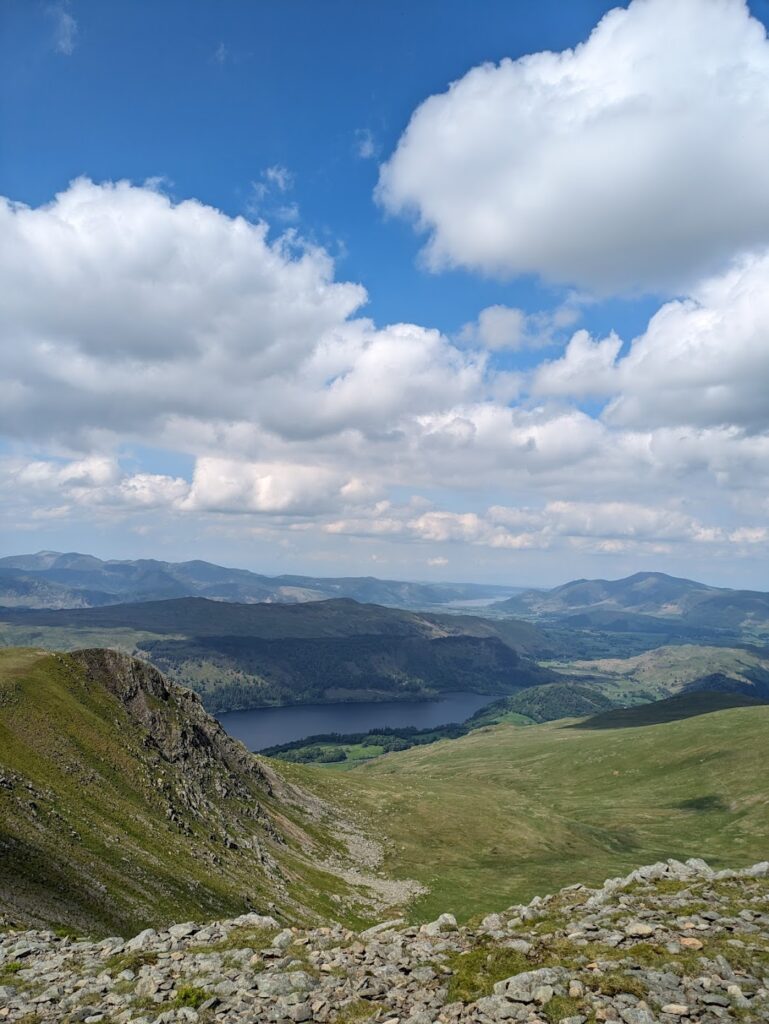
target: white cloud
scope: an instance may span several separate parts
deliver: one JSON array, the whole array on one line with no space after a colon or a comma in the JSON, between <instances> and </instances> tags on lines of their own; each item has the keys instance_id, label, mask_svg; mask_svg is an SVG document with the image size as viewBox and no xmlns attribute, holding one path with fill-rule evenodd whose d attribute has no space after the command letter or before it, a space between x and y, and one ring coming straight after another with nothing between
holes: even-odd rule
<instances>
[{"instance_id":1,"label":"white cloud","mask_svg":"<svg viewBox=\"0 0 769 1024\"><path fill-rule=\"evenodd\" d=\"M416 110L392 157L381 169L378 199L393 213L414 213L420 228L430 234L424 257L431 268L462 266L502 275L533 273L600 292L631 289L673 289L719 266L736 252L769 241L769 46L763 26L750 15L744 0L634 0L627 9L609 11L584 44L561 53L544 52L474 68L442 94L430 97Z\"/></svg>"},{"instance_id":2,"label":"white cloud","mask_svg":"<svg viewBox=\"0 0 769 1024\"><path fill-rule=\"evenodd\" d=\"M395 537L434 544L466 544L508 551L570 549L614 552L664 548L676 544L714 545L727 539L722 528L705 524L674 506L654 506L614 501L602 502L552 501L539 508L493 506L482 512L457 512L433 509L414 515L413 507L395 506L383 501L368 509L360 509L352 516L330 522L326 527L328 533L375 537ZM745 529L732 539L757 542L756 529Z\"/></svg>"},{"instance_id":3,"label":"white cloud","mask_svg":"<svg viewBox=\"0 0 769 1024\"><path fill-rule=\"evenodd\" d=\"M285 192L294 187L294 175L283 165L276 164L269 167L263 172L263 176L266 182L280 192Z\"/></svg>"},{"instance_id":4,"label":"white cloud","mask_svg":"<svg viewBox=\"0 0 769 1024\"><path fill-rule=\"evenodd\" d=\"M475 323L465 324L460 333L460 340L471 343L475 343L492 350L515 349L521 346L525 337L526 315L523 310L502 305L494 305L481 310Z\"/></svg>"},{"instance_id":5,"label":"white cloud","mask_svg":"<svg viewBox=\"0 0 769 1024\"><path fill-rule=\"evenodd\" d=\"M367 298L359 285L333 282L333 265L325 251L280 240L268 243L266 226L226 216L193 200L175 204L158 191L122 183L99 185L80 179L48 205L32 209L5 201L0 206L0 271L4 284L0 300L3 329L0 365L7 387L0 415L0 429L10 436L64 436L92 432L153 432L169 417L252 419L258 383L288 373L311 357L325 332L343 323Z\"/></svg>"},{"instance_id":6,"label":"white cloud","mask_svg":"<svg viewBox=\"0 0 769 1024\"><path fill-rule=\"evenodd\" d=\"M738 424L751 431L769 429L769 250L742 258L725 273L704 282L692 290L690 298L665 304L654 316L643 335L636 340L627 356L616 365L616 389L618 396L607 411L607 419L618 426L688 424L704 427Z\"/></svg>"},{"instance_id":7,"label":"white cloud","mask_svg":"<svg viewBox=\"0 0 769 1024\"><path fill-rule=\"evenodd\" d=\"M617 386L615 364L622 346L622 340L614 334L600 340L593 340L587 331L581 329L572 336L562 357L556 360L545 362L539 366L534 376L532 389L535 394L581 397L592 395L602 396L613 393Z\"/></svg>"},{"instance_id":8,"label":"white cloud","mask_svg":"<svg viewBox=\"0 0 769 1024\"><path fill-rule=\"evenodd\" d=\"M71 14L67 3L64 2L52 5L47 9L54 21L54 48L56 52L66 56L71 56L76 46L78 31L78 25L76 20Z\"/></svg>"},{"instance_id":9,"label":"white cloud","mask_svg":"<svg viewBox=\"0 0 769 1024\"><path fill-rule=\"evenodd\" d=\"M622 341L614 334L598 341L582 330L574 334L561 358L539 365L531 382L533 394L580 398L591 395L612 398L604 417L611 426L638 429L683 425L706 429L735 426L753 433L769 429L769 257L766 249L740 258L727 270L694 286L688 298L668 302L652 317L645 332L633 341L626 355L621 356Z\"/></svg>"},{"instance_id":10,"label":"white cloud","mask_svg":"<svg viewBox=\"0 0 769 1024\"><path fill-rule=\"evenodd\" d=\"M198 460L189 494L181 506L184 510L233 513L268 513L290 515L310 515L331 510L353 498L361 498L365 491L360 482L333 471L313 466L293 464L263 464L208 457Z\"/></svg>"},{"instance_id":11,"label":"white cloud","mask_svg":"<svg viewBox=\"0 0 769 1024\"><path fill-rule=\"evenodd\" d=\"M17 457L0 458L0 488L5 494L6 505L21 508L31 504L39 514L55 512L58 517L70 514L75 510L107 508L126 511L154 508L173 508L188 495L189 485L185 480L161 474L125 473L115 458L107 456L91 456L78 460L46 459L25 460Z\"/></svg>"},{"instance_id":12,"label":"white cloud","mask_svg":"<svg viewBox=\"0 0 769 1024\"><path fill-rule=\"evenodd\" d=\"M572 297L569 301L558 306L551 311L528 314L521 309L497 304L482 309L475 321L464 324L457 339L462 343L479 345L490 350L511 350L541 347L552 344L563 329L574 324L581 316L576 297Z\"/></svg>"}]
</instances>

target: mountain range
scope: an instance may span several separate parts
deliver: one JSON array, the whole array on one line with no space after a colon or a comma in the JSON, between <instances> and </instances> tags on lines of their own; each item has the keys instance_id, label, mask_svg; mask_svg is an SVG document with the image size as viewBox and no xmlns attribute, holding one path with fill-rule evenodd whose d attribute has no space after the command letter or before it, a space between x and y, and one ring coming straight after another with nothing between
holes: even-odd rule
<instances>
[{"instance_id":1,"label":"mountain range","mask_svg":"<svg viewBox=\"0 0 769 1024\"><path fill-rule=\"evenodd\" d=\"M495 611L536 619L555 621L575 627L589 627L612 631L665 632L673 626L679 630L738 632L760 635L769 634L769 593L716 587L658 572L641 572L619 580L576 580L546 591L529 589L493 605Z\"/></svg>"},{"instance_id":2,"label":"mountain range","mask_svg":"<svg viewBox=\"0 0 769 1024\"><path fill-rule=\"evenodd\" d=\"M196 597L78 609L5 609L0 612L0 642L67 650L87 646L119 648L146 658L177 682L195 689L212 712L280 704L432 697L443 691L462 690L501 695L556 678L552 671L538 666L531 657L546 649L547 641L534 624L508 619L492 622L470 616L418 613L341 599L297 604L239 604Z\"/></svg>"},{"instance_id":3,"label":"mountain range","mask_svg":"<svg viewBox=\"0 0 769 1024\"><path fill-rule=\"evenodd\" d=\"M198 560L176 563L150 559L105 561L88 554L43 551L0 558L0 606L40 608L94 607L119 603L198 596L221 601L295 603L343 597L395 607L420 608L443 605L451 602L502 599L520 588L473 584L440 584L383 580L372 577L323 578L295 575L268 576L241 569L228 568Z\"/></svg>"}]
</instances>

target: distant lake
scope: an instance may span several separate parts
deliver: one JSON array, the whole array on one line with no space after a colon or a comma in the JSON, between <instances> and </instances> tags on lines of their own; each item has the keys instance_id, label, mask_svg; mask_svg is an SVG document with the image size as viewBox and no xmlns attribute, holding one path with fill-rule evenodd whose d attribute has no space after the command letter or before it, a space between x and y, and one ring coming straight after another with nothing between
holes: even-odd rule
<instances>
[{"instance_id":1,"label":"distant lake","mask_svg":"<svg viewBox=\"0 0 769 1024\"><path fill-rule=\"evenodd\" d=\"M433 700L341 703L253 709L223 713L217 716L225 730L253 751L319 734L366 732L375 728L390 726L411 726L425 728L464 721L480 708L499 698L494 696L465 692L452 692Z\"/></svg>"}]
</instances>

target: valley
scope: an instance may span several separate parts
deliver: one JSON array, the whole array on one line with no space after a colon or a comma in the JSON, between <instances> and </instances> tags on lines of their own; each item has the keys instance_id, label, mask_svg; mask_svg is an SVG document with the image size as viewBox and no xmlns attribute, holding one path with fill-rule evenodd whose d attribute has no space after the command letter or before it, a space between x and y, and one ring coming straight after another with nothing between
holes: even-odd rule
<instances>
[{"instance_id":1,"label":"valley","mask_svg":"<svg viewBox=\"0 0 769 1024\"><path fill-rule=\"evenodd\" d=\"M0 872L0 908L9 918L97 929L138 927L206 913L213 916L267 906L289 923L327 916L352 922L369 920L389 904L420 921L448 907L462 919L568 884L577 874L592 883L644 860L704 855L715 864L744 863L761 856L769 823L769 769L765 755L769 708L741 694L701 692L586 718L528 725L477 723L469 733L348 765L346 770L254 757L224 732L190 693L166 682L154 669L125 655L97 649L65 655L10 649L0 653L0 817L4 855Z\"/></svg>"},{"instance_id":2,"label":"valley","mask_svg":"<svg viewBox=\"0 0 769 1024\"><path fill-rule=\"evenodd\" d=\"M665 704L607 713L600 729L581 728L576 720L522 728L507 723L474 731L464 737L387 755L344 772L342 785L334 768L287 765L280 771L321 795L368 813L387 840L385 866L392 873L418 879L431 890L414 904L412 914L423 920L448 908L466 917L554 890L579 878L589 884L627 871L641 861L700 855L718 865L764 858L769 827L769 761L766 757L769 716L768 706L730 707L730 696L702 695L692 699L706 702L702 713L684 719L679 706L672 721L656 721Z\"/></svg>"}]
</instances>

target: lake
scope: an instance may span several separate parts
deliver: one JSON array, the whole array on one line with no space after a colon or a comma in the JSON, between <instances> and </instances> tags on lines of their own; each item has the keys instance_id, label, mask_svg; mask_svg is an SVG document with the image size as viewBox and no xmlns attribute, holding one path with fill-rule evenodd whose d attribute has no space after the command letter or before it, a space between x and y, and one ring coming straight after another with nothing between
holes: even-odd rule
<instances>
[{"instance_id":1,"label":"lake","mask_svg":"<svg viewBox=\"0 0 769 1024\"><path fill-rule=\"evenodd\" d=\"M452 692L434 700L337 703L253 709L223 713L217 716L225 730L253 751L319 734L365 732L375 728L390 726L410 726L424 728L464 721L480 708L499 697L466 692Z\"/></svg>"}]
</instances>

